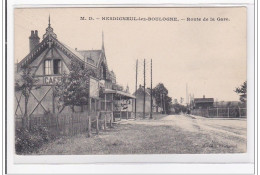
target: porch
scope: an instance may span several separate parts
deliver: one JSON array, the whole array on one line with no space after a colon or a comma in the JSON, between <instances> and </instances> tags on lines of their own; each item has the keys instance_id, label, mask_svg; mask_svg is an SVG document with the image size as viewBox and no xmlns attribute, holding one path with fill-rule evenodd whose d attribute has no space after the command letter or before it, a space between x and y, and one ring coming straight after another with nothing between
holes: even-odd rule
<instances>
[{"instance_id":1,"label":"porch","mask_svg":"<svg viewBox=\"0 0 260 175\"><path fill-rule=\"evenodd\" d=\"M104 93L104 99L101 100L101 111L111 112L112 113L113 121L132 118L133 108L133 101L136 97L130 94L123 91L109 89L105 89L103 93Z\"/></svg>"}]
</instances>

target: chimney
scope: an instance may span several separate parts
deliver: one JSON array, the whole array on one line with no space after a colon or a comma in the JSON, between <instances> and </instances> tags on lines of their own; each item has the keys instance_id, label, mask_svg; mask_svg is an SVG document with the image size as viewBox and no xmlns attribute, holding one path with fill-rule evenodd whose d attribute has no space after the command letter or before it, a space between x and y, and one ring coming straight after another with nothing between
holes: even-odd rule
<instances>
[{"instance_id":1,"label":"chimney","mask_svg":"<svg viewBox=\"0 0 260 175\"><path fill-rule=\"evenodd\" d=\"M38 36L38 30L35 30L35 36Z\"/></svg>"},{"instance_id":2,"label":"chimney","mask_svg":"<svg viewBox=\"0 0 260 175\"><path fill-rule=\"evenodd\" d=\"M31 30L31 37L30 35L29 40L30 52L39 44L40 38L38 36L38 32L36 29L35 31Z\"/></svg>"}]
</instances>

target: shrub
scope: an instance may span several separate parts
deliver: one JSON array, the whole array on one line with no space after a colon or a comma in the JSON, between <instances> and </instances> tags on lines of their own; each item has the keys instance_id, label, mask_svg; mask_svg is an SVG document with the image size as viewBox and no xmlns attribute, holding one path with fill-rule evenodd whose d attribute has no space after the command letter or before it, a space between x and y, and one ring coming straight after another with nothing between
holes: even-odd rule
<instances>
[{"instance_id":1,"label":"shrub","mask_svg":"<svg viewBox=\"0 0 260 175\"><path fill-rule=\"evenodd\" d=\"M26 154L34 152L38 150L43 144L48 142L54 139L55 137L50 133L46 127L38 126L34 126L29 130L25 128L17 129L16 128L15 139L15 149L17 154Z\"/></svg>"}]
</instances>

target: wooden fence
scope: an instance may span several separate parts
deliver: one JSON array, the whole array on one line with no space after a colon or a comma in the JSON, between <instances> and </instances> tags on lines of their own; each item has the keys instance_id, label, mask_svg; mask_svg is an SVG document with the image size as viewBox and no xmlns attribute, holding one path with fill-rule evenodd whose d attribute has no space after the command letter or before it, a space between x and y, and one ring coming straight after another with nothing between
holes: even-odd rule
<instances>
[{"instance_id":1,"label":"wooden fence","mask_svg":"<svg viewBox=\"0 0 260 175\"><path fill-rule=\"evenodd\" d=\"M112 112L105 112L101 111L103 112L93 112L89 113L85 112L83 113L61 114L50 114L46 115L42 114L36 115L31 115L31 116L28 120L29 125L29 129L35 126L39 126L46 127L53 135L58 136L71 136L76 135L80 133L83 133L92 132L92 129L96 129L97 134L101 128L105 130L107 128L107 124L111 126L112 126ZM20 128L25 127L25 119L20 117L15 119L16 127L16 128ZM91 124L88 122L91 121Z\"/></svg>"},{"instance_id":2,"label":"wooden fence","mask_svg":"<svg viewBox=\"0 0 260 175\"><path fill-rule=\"evenodd\" d=\"M210 118L246 118L247 116L247 109L245 108L209 108L207 109L195 109L191 110L191 114Z\"/></svg>"},{"instance_id":3,"label":"wooden fence","mask_svg":"<svg viewBox=\"0 0 260 175\"><path fill-rule=\"evenodd\" d=\"M134 114L133 116L131 111L114 111L113 114L114 114L114 118L117 119L121 119L119 120L123 119L127 119L134 118Z\"/></svg>"}]
</instances>

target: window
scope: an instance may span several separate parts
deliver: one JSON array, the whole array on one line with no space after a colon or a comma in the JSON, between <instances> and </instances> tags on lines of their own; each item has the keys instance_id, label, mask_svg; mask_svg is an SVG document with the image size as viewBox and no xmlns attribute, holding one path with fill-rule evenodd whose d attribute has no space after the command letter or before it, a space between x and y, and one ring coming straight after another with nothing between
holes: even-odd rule
<instances>
[{"instance_id":1,"label":"window","mask_svg":"<svg viewBox=\"0 0 260 175\"><path fill-rule=\"evenodd\" d=\"M44 61L44 74L46 75L57 74L61 74L61 61L60 59L56 59L52 60L50 59L48 59Z\"/></svg>"},{"instance_id":2,"label":"window","mask_svg":"<svg viewBox=\"0 0 260 175\"><path fill-rule=\"evenodd\" d=\"M103 78L103 66L101 65L100 72L100 76L102 80Z\"/></svg>"},{"instance_id":3,"label":"window","mask_svg":"<svg viewBox=\"0 0 260 175\"><path fill-rule=\"evenodd\" d=\"M45 60L44 63L44 74L46 75L50 75L51 73L51 60Z\"/></svg>"},{"instance_id":4,"label":"window","mask_svg":"<svg viewBox=\"0 0 260 175\"><path fill-rule=\"evenodd\" d=\"M104 79L105 81L106 77L106 68L104 64L102 62L100 69L100 75L101 79Z\"/></svg>"},{"instance_id":5,"label":"window","mask_svg":"<svg viewBox=\"0 0 260 175\"><path fill-rule=\"evenodd\" d=\"M53 73L56 74L61 74L61 60L58 59L54 59L53 62Z\"/></svg>"},{"instance_id":6,"label":"window","mask_svg":"<svg viewBox=\"0 0 260 175\"><path fill-rule=\"evenodd\" d=\"M104 65L103 68L103 78L106 79L106 69Z\"/></svg>"}]
</instances>

